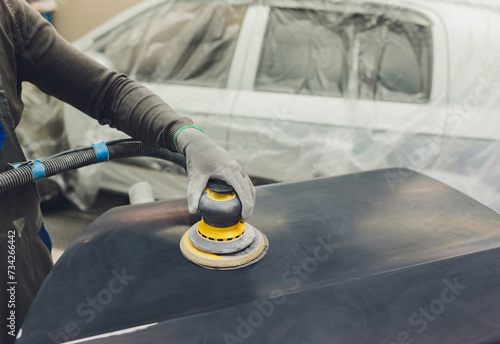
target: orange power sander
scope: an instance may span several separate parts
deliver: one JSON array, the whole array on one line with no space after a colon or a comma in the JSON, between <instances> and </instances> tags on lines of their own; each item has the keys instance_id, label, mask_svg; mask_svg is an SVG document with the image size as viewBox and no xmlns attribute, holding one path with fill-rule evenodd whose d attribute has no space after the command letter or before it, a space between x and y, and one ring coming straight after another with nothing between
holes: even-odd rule
<instances>
[{"instance_id":1,"label":"orange power sander","mask_svg":"<svg viewBox=\"0 0 500 344\"><path fill-rule=\"evenodd\" d=\"M190 228L183 236L180 243L181 252L186 259L204 268L216 270L232 270L242 268L255 263L264 257L269 247L269 241L264 234L248 223L241 222L241 203L239 198L232 187L220 180L209 180L207 188L200 198L199 207L203 219Z\"/></svg>"}]
</instances>

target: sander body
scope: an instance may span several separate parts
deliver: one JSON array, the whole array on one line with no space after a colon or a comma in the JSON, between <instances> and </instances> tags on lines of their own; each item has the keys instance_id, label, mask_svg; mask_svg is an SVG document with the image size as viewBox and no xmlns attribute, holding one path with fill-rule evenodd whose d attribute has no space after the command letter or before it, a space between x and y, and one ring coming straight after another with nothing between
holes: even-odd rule
<instances>
[{"instance_id":1,"label":"sander body","mask_svg":"<svg viewBox=\"0 0 500 344\"><path fill-rule=\"evenodd\" d=\"M218 270L232 270L246 267L259 261L267 252L269 245L268 240L264 234L250 224L241 221L241 202L233 188L221 180L210 180L205 191L200 198L199 207L203 219L191 227L183 236L180 243L181 252L186 259L204 268Z\"/></svg>"}]
</instances>

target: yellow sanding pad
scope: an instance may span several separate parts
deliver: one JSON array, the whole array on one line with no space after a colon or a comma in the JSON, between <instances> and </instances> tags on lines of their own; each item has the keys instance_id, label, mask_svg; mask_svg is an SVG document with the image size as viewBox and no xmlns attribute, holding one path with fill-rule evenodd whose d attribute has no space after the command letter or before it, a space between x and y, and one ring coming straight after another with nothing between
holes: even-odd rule
<instances>
[{"instance_id":1,"label":"yellow sanding pad","mask_svg":"<svg viewBox=\"0 0 500 344\"><path fill-rule=\"evenodd\" d=\"M228 254L216 254L204 251L201 250L193 246L188 237L188 231L184 234L180 242L180 248L184 257L190 261L202 267L217 270L232 270L242 268L253 264L261 259L266 254L269 244L265 235L256 229L256 237L252 243L244 249L240 251Z\"/></svg>"}]
</instances>

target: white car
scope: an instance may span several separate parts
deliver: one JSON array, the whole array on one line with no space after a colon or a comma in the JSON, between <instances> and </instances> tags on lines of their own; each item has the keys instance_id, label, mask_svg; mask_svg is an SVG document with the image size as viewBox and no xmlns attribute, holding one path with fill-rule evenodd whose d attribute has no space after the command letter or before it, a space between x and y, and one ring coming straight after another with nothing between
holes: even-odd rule
<instances>
[{"instance_id":1,"label":"white car","mask_svg":"<svg viewBox=\"0 0 500 344\"><path fill-rule=\"evenodd\" d=\"M432 0L368 1L171 1L149 0L125 12L76 42L75 46L105 64L138 80L157 93L179 113L188 116L219 144L244 163L250 176L267 181L290 181L395 166L407 167L435 177L494 207L500 208L500 129L500 57L500 8L485 4L469 4ZM185 194L186 178L178 174L166 173L142 166L112 162L101 166L101 187L125 193L134 182L149 180L153 185L157 198L181 197ZM65 119L71 145L76 146L123 137L115 130L100 126L71 107L65 106ZM387 177L389 187L405 178L405 170Z\"/></svg>"}]
</instances>

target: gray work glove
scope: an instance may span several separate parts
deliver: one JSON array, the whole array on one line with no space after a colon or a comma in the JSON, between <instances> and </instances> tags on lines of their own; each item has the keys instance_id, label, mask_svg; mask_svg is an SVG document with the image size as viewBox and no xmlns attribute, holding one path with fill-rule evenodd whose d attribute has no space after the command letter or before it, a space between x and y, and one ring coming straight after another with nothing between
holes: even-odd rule
<instances>
[{"instance_id":1,"label":"gray work glove","mask_svg":"<svg viewBox=\"0 0 500 344\"><path fill-rule=\"evenodd\" d=\"M229 154L206 135L197 129L191 128L187 128L178 133L176 140L178 151L186 157L186 162L188 178L188 205L190 213L195 214L198 210L199 199L206 188L209 179L218 179L224 181L231 186L239 196L242 206L241 218L245 222L252 214L255 201L255 189L250 179L244 169L243 165L240 161L232 159Z\"/></svg>"}]
</instances>

